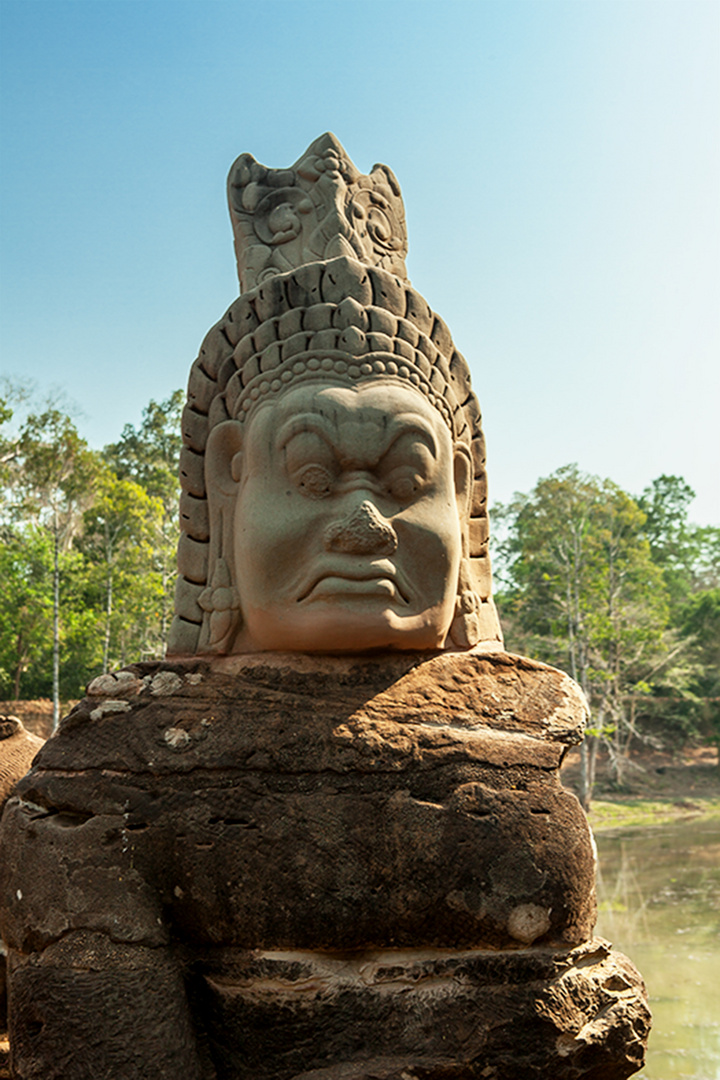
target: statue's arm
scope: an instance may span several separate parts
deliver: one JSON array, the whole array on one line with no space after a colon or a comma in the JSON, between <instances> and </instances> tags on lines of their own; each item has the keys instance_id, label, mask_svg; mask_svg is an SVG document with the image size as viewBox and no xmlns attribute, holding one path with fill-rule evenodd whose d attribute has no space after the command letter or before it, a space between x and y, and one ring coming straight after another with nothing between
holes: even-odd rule
<instances>
[{"instance_id":1,"label":"statue's arm","mask_svg":"<svg viewBox=\"0 0 720 1080\"><path fill-rule=\"evenodd\" d=\"M169 1077L206 1080L201 1067L181 968L171 949L161 904L139 868L153 853L139 851L136 839L124 827L123 813L88 814L40 806L17 796L8 802L1 829L0 889L3 936L9 949L9 1023L13 1076L26 1080L163 1080Z\"/></svg>"}]
</instances>

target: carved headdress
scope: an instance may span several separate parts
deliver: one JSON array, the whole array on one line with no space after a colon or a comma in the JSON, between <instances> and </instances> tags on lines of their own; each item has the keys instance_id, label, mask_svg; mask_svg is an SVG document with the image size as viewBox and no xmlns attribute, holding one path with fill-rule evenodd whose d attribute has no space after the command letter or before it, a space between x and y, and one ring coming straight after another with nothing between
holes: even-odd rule
<instances>
[{"instance_id":1,"label":"carved headdress","mask_svg":"<svg viewBox=\"0 0 720 1080\"><path fill-rule=\"evenodd\" d=\"M208 441L215 427L231 419L243 423L258 403L303 380L327 380L350 386L374 378L414 386L442 415L456 444L465 444L472 456L474 481L468 517L461 522L463 551L451 640L458 649L502 639L491 593L485 449L479 406L471 388L467 363L455 348L448 328L407 281L404 262L407 246L403 206L397 181L389 168L376 164L368 177L359 173L333 134L317 139L290 170L267 169L247 153L240 156L229 171L228 190L241 294L206 337L191 370L182 426L180 536L175 611L168 651L172 654L215 653L229 651L237 624L242 583L235 579L225 526L209 511L205 464Z\"/></svg>"}]
</instances>

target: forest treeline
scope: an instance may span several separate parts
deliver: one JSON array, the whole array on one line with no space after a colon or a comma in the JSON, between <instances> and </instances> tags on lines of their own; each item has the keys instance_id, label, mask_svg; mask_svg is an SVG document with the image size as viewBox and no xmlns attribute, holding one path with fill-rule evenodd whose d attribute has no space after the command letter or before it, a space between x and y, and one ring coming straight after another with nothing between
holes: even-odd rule
<instances>
[{"instance_id":1,"label":"forest treeline","mask_svg":"<svg viewBox=\"0 0 720 1080\"><path fill-rule=\"evenodd\" d=\"M62 702L81 696L89 678L133 661L162 658L173 609L179 504L180 418L184 397L179 389L165 401L148 403L139 426L126 425L119 440L98 451L90 448L67 412L51 404L25 413L22 423L13 425L12 395L0 399L0 699L32 699L53 696L56 717Z\"/></svg>"},{"instance_id":2,"label":"forest treeline","mask_svg":"<svg viewBox=\"0 0 720 1080\"><path fill-rule=\"evenodd\" d=\"M682 477L662 475L635 497L610 480L587 475L571 464L538 481L533 490L492 509L496 594L509 650L542 659L567 671L583 686L591 708L590 736L583 748L585 798L589 800L598 745L606 744L620 783L633 739L666 746L700 738L720 741L720 527L694 527L687 516L694 493ZM183 394L178 390L162 402L149 401L138 426L126 425L118 441L98 451L89 447L66 410L51 404L14 415L12 393L0 401L0 699L53 697L56 704L80 696L91 677L135 660L162 658L172 615L179 505L178 465Z\"/></svg>"},{"instance_id":3,"label":"forest treeline","mask_svg":"<svg viewBox=\"0 0 720 1080\"><path fill-rule=\"evenodd\" d=\"M720 743L720 528L692 526L687 517L694 490L679 476L661 475L635 498L612 481L585 474L572 464L537 482L532 491L494 508L496 594L508 649L549 662L567 671L582 686L591 708L588 735L582 745L581 799L587 805L591 797L598 747L606 746L616 782L622 785L633 742L659 747L676 746L699 738Z\"/></svg>"}]
</instances>

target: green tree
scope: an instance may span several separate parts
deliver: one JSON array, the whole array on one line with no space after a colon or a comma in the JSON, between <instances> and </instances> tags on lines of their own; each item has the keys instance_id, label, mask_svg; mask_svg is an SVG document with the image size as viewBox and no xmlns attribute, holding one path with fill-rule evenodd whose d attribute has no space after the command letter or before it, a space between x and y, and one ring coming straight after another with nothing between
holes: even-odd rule
<instances>
[{"instance_id":1,"label":"green tree","mask_svg":"<svg viewBox=\"0 0 720 1080\"><path fill-rule=\"evenodd\" d=\"M0 697L25 698L52 696L53 622L53 574L54 552L53 536L46 528L20 523L13 526L3 526L0 532L0 608L5 616L0 625ZM79 696L91 673L99 672L101 651L99 596L92 580L91 569L82 553L73 547L59 552L59 690L62 701Z\"/></svg>"},{"instance_id":2,"label":"green tree","mask_svg":"<svg viewBox=\"0 0 720 1080\"><path fill-rule=\"evenodd\" d=\"M85 512L85 537L82 549L101 562L104 579L104 614L102 670L108 672L112 660L119 659L133 639L132 625L136 627L146 613L148 600L155 609L162 604L162 588L153 564L157 537L162 531L164 507L161 499L149 495L146 490L133 480L119 478L106 467L98 486L93 505ZM140 654L149 651L146 633L138 643ZM117 646L112 653L113 636Z\"/></svg>"},{"instance_id":3,"label":"green tree","mask_svg":"<svg viewBox=\"0 0 720 1080\"><path fill-rule=\"evenodd\" d=\"M646 727L662 729L666 743L683 743L690 739L709 739L720 745L720 586L694 592L677 613L675 631L680 652L680 663L674 664L653 681L653 696L646 701L642 719Z\"/></svg>"},{"instance_id":4,"label":"green tree","mask_svg":"<svg viewBox=\"0 0 720 1080\"><path fill-rule=\"evenodd\" d=\"M180 487L178 478L180 449L182 445L180 423L184 397L182 390L177 390L160 403L151 400L143 412L140 426L126 425L118 442L105 446L104 458L118 478L132 480L141 486L151 498L161 500L162 514L157 523L153 544L155 570L160 576L158 656L164 655L173 603L173 593L176 574L176 550L178 534Z\"/></svg>"},{"instance_id":5,"label":"green tree","mask_svg":"<svg viewBox=\"0 0 720 1080\"><path fill-rule=\"evenodd\" d=\"M3 429L9 422L12 419L13 411L6 397L0 395L0 485L4 486L8 481L10 476L10 472L8 467L15 455L15 449L14 442Z\"/></svg>"},{"instance_id":6,"label":"green tree","mask_svg":"<svg viewBox=\"0 0 720 1080\"><path fill-rule=\"evenodd\" d=\"M60 630L61 612L60 597L61 555L68 552L81 525L83 511L91 502L100 467L100 459L80 436L71 418L57 408L49 407L40 412L30 413L20 428L10 465L8 510L11 518L33 528L45 530L51 536L53 553L52 568L53 638L52 665L53 720L55 725L59 722L60 700Z\"/></svg>"},{"instance_id":7,"label":"green tree","mask_svg":"<svg viewBox=\"0 0 720 1080\"><path fill-rule=\"evenodd\" d=\"M704 590L716 589L720 587L720 529L716 526L694 526L691 533L692 543L692 593Z\"/></svg>"},{"instance_id":8,"label":"green tree","mask_svg":"<svg viewBox=\"0 0 720 1080\"><path fill-rule=\"evenodd\" d=\"M697 543L693 528L688 521L688 509L695 496L695 492L682 477L663 474L647 486L637 501L639 507L645 515L643 533L648 540L653 561L661 568L671 604L676 608L687 598L693 587L693 569L697 552Z\"/></svg>"},{"instance_id":9,"label":"green tree","mask_svg":"<svg viewBox=\"0 0 720 1080\"><path fill-rule=\"evenodd\" d=\"M29 527L21 531L5 526L0 541L0 608L4 614L0 624L0 692L6 697L20 699L22 679L29 667L41 657L50 662L52 641L52 565L53 559L52 540L46 530Z\"/></svg>"},{"instance_id":10,"label":"green tree","mask_svg":"<svg viewBox=\"0 0 720 1080\"><path fill-rule=\"evenodd\" d=\"M720 586L720 530L716 527L702 527L691 524L688 519L689 508L696 494L682 477L662 474L647 487L636 502L647 517L643 532L649 542L653 561L662 569L674 609L680 609L690 595L700 590Z\"/></svg>"},{"instance_id":11,"label":"green tree","mask_svg":"<svg viewBox=\"0 0 720 1080\"><path fill-rule=\"evenodd\" d=\"M637 502L646 514L644 533L649 541L653 559L662 571L670 600L671 635L676 640L673 661L653 674L651 690L640 703L640 717L646 729L662 731L665 740L674 743L705 735L712 729L716 706L712 705L720 679L717 650L712 649L712 631L718 629L713 622L714 600L720 587L720 530L716 527L698 527L689 522L687 514L695 493L682 477L662 474L647 487Z\"/></svg>"},{"instance_id":12,"label":"green tree","mask_svg":"<svg viewBox=\"0 0 720 1080\"><path fill-rule=\"evenodd\" d=\"M720 587L715 587L695 594L688 602L683 612L682 631L689 638L696 663L695 672L691 687L697 701L701 718L706 725L712 740L720 747Z\"/></svg>"},{"instance_id":13,"label":"green tree","mask_svg":"<svg viewBox=\"0 0 720 1080\"><path fill-rule=\"evenodd\" d=\"M61 687L65 696L74 696L93 673L136 659L163 656L172 602L179 497L178 470L182 394L178 391L162 403L150 402L137 429L127 424L120 439L100 455L90 450L66 412L54 404L35 409L26 388L2 384L0 403L0 570L4 570L1 595L7 616L0 632L0 681L5 693L52 694L57 719ZM21 404L26 417L11 425L13 404Z\"/></svg>"},{"instance_id":14,"label":"green tree","mask_svg":"<svg viewBox=\"0 0 720 1080\"><path fill-rule=\"evenodd\" d=\"M572 464L539 481L529 495L516 495L509 505L494 508L494 516L505 535L498 551L502 588L497 596L504 616L509 611L509 641L513 645L513 633L520 649L564 668L583 688L591 709L591 724L582 749L582 800L586 806L591 799L597 750L601 737L609 744L618 782L622 780L634 724L634 701L648 678L670 649L663 636L668 622L667 590L660 569L652 560L649 540L642 534L646 519L636 502L613 482L587 475Z\"/></svg>"}]
</instances>

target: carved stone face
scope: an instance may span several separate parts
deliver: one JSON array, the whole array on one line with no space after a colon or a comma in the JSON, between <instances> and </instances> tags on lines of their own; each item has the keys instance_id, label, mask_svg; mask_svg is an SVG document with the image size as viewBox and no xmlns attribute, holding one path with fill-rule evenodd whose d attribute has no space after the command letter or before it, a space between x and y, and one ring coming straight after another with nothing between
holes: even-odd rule
<instances>
[{"instance_id":1,"label":"carved stone face","mask_svg":"<svg viewBox=\"0 0 720 1080\"><path fill-rule=\"evenodd\" d=\"M238 483L234 523L233 559L244 625L233 651L274 650L342 652L382 648L417 649L442 648L453 618L461 552L460 518L465 511L471 479L470 459L461 447L456 449L441 415L418 392L396 384L367 382L355 388L319 383L300 385L258 408L245 433L242 451L232 462Z\"/></svg>"}]
</instances>

